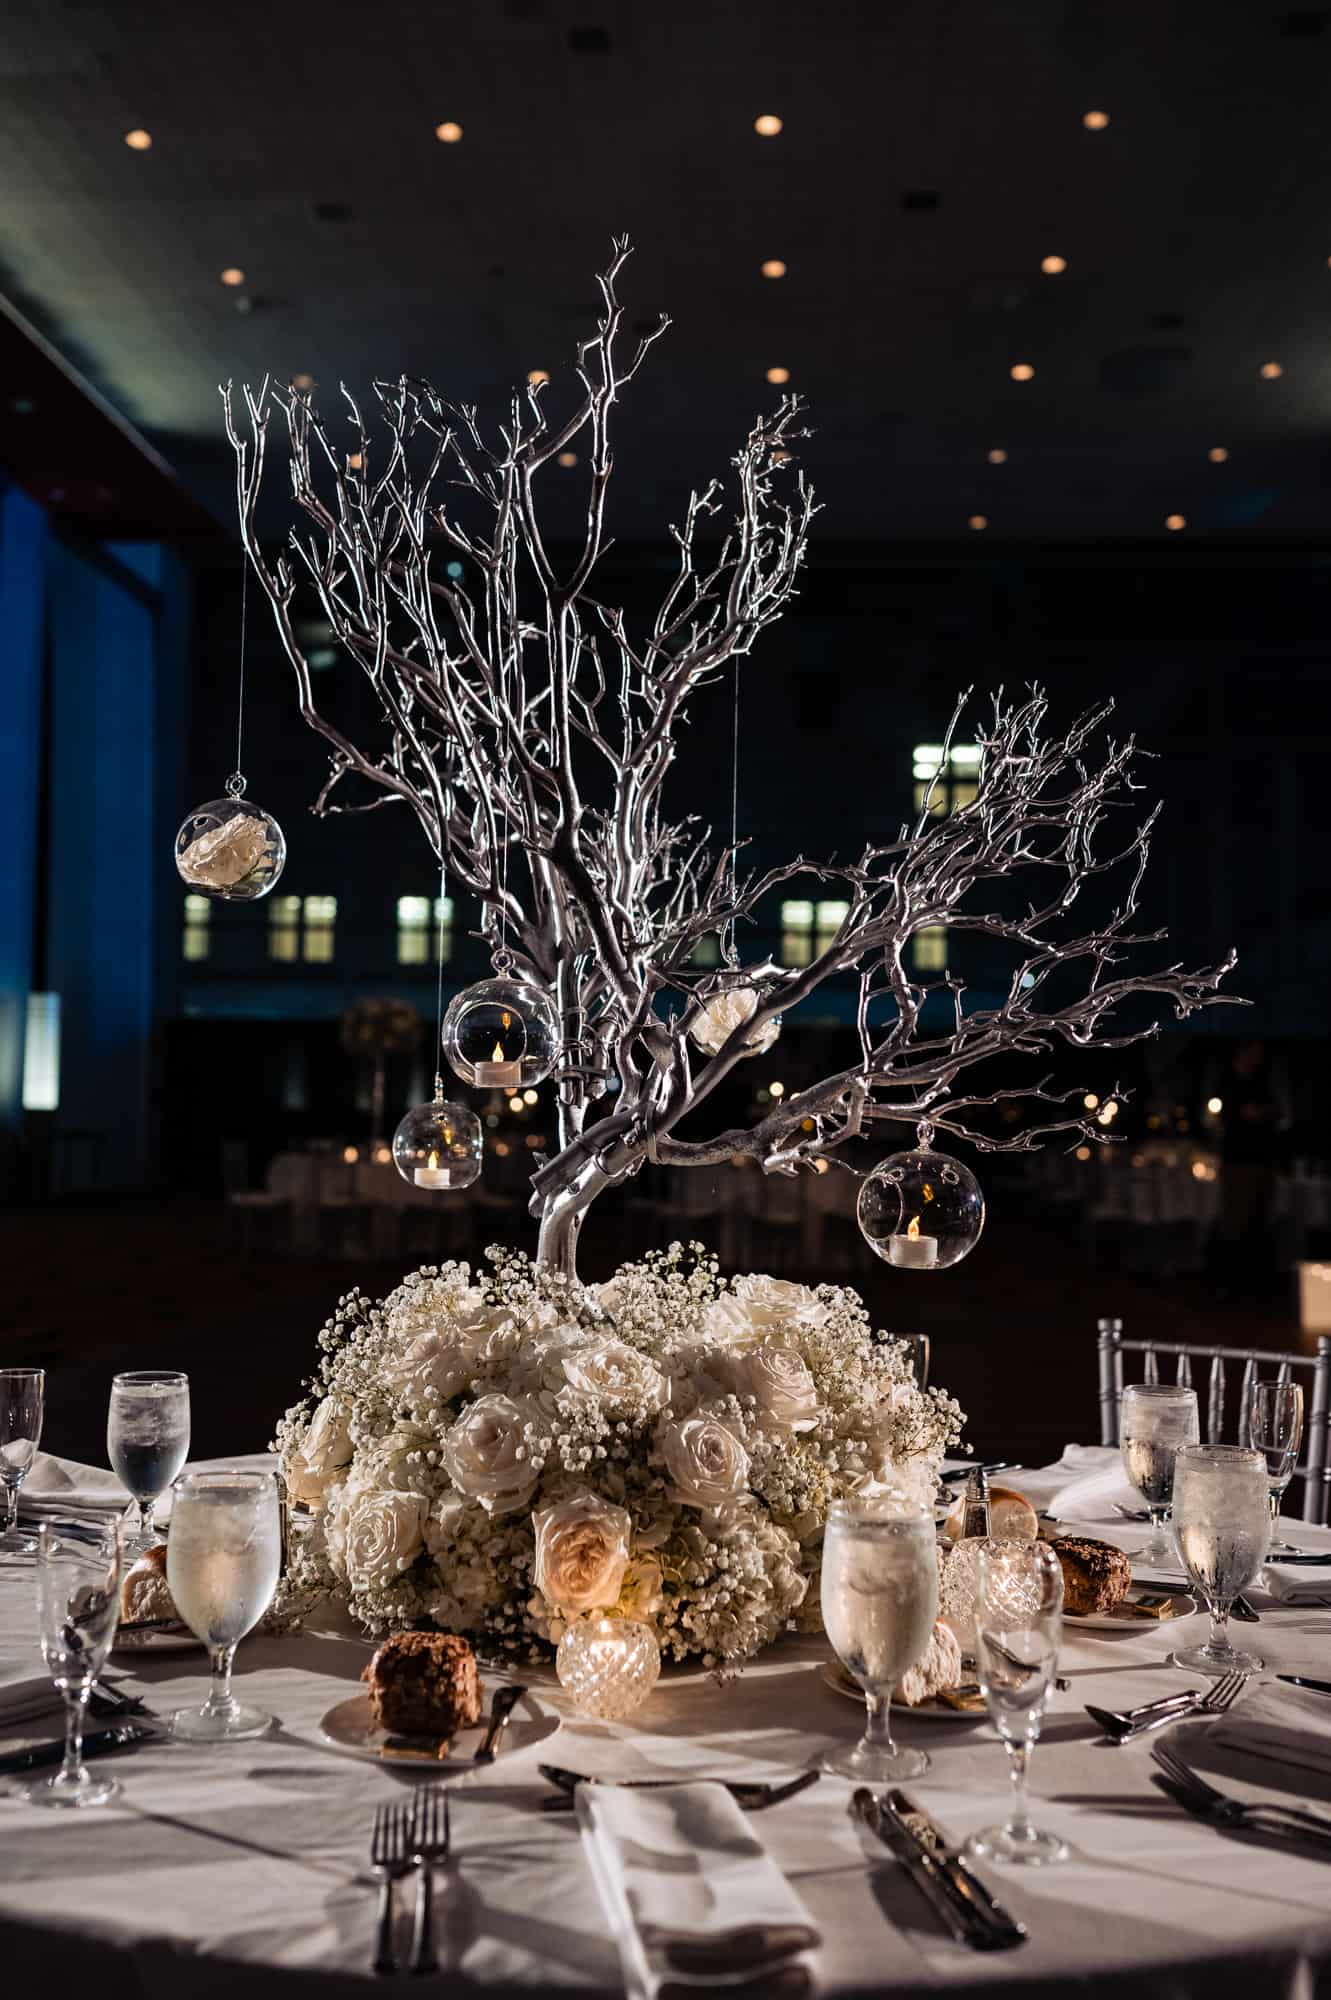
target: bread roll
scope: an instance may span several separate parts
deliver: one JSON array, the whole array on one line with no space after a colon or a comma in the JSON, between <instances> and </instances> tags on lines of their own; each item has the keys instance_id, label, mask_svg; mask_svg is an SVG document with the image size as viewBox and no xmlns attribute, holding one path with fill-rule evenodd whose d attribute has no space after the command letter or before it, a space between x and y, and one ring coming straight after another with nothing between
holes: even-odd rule
<instances>
[{"instance_id":1,"label":"bread roll","mask_svg":"<svg viewBox=\"0 0 1331 2000\"><path fill-rule=\"evenodd\" d=\"M121 1619L127 1625L150 1621L169 1620L178 1621L180 1616L166 1580L166 1545L161 1544L148 1549L124 1574L121 1585Z\"/></svg>"},{"instance_id":2,"label":"bread roll","mask_svg":"<svg viewBox=\"0 0 1331 2000\"><path fill-rule=\"evenodd\" d=\"M1101 1540L1076 1536L1054 1538L1051 1545L1058 1556L1064 1577L1064 1611L1074 1617L1108 1611L1125 1597L1132 1583L1131 1563L1122 1550Z\"/></svg>"},{"instance_id":3,"label":"bread roll","mask_svg":"<svg viewBox=\"0 0 1331 2000\"><path fill-rule=\"evenodd\" d=\"M928 1647L923 1657L904 1674L896 1689L896 1699L907 1706L916 1706L944 1690L956 1687L962 1679L962 1649L950 1627L940 1619L934 1624Z\"/></svg>"}]
</instances>

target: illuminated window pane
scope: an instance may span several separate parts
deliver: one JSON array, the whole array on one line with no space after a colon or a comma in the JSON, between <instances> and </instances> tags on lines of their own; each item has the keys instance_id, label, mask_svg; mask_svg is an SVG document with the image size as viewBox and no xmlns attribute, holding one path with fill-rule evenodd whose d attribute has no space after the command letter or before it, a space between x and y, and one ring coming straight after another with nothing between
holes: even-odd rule
<instances>
[{"instance_id":1,"label":"illuminated window pane","mask_svg":"<svg viewBox=\"0 0 1331 2000\"><path fill-rule=\"evenodd\" d=\"M182 958L192 962L206 960L210 954L210 903L207 898L196 894L187 894L184 899L184 925L182 937Z\"/></svg>"},{"instance_id":2,"label":"illuminated window pane","mask_svg":"<svg viewBox=\"0 0 1331 2000\"><path fill-rule=\"evenodd\" d=\"M930 926L922 929L915 934L912 942L914 966L917 972L944 972L947 966L947 928L942 926Z\"/></svg>"},{"instance_id":3,"label":"illuminated window pane","mask_svg":"<svg viewBox=\"0 0 1331 2000\"><path fill-rule=\"evenodd\" d=\"M435 947L445 961L451 959L453 948L453 934L455 910L453 898L445 896L434 898L435 938Z\"/></svg>"},{"instance_id":4,"label":"illuminated window pane","mask_svg":"<svg viewBox=\"0 0 1331 2000\"><path fill-rule=\"evenodd\" d=\"M782 943L781 948L782 962L789 966L805 966L812 962L814 943L814 906L810 900L784 900L781 906Z\"/></svg>"},{"instance_id":5,"label":"illuminated window pane","mask_svg":"<svg viewBox=\"0 0 1331 2000\"><path fill-rule=\"evenodd\" d=\"M269 905L268 955L271 960L282 962L293 962L299 958L300 935L301 897L285 895L273 898Z\"/></svg>"},{"instance_id":6,"label":"illuminated window pane","mask_svg":"<svg viewBox=\"0 0 1331 2000\"><path fill-rule=\"evenodd\" d=\"M691 963L702 966L714 966L720 964L720 940L716 934L706 934L697 941L691 955Z\"/></svg>"},{"instance_id":7,"label":"illuminated window pane","mask_svg":"<svg viewBox=\"0 0 1331 2000\"><path fill-rule=\"evenodd\" d=\"M316 895L304 898L303 956L306 962L327 963L333 960L337 901L336 896Z\"/></svg>"},{"instance_id":8,"label":"illuminated window pane","mask_svg":"<svg viewBox=\"0 0 1331 2000\"><path fill-rule=\"evenodd\" d=\"M983 754L980 745L957 745L950 750L950 762L953 767L961 769L978 769Z\"/></svg>"},{"instance_id":9,"label":"illuminated window pane","mask_svg":"<svg viewBox=\"0 0 1331 2000\"><path fill-rule=\"evenodd\" d=\"M397 900L397 959L399 964L423 964L429 961L428 927L430 907L429 898L421 896L400 896Z\"/></svg>"},{"instance_id":10,"label":"illuminated window pane","mask_svg":"<svg viewBox=\"0 0 1331 2000\"><path fill-rule=\"evenodd\" d=\"M950 789L950 810L955 811L972 802L976 796L978 788L976 784L969 780L953 780Z\"/></svg>"},{"instance_id":11,"label":"illuminated window pane","mask_svg":"<svg viewBox=\"0 0 1331 2000\"><path fill-rule=\"evenodd\" d=\"M822 900L816 904L815 949L820 954L830 946L842 924L849 914L849 902L842 900Z\"/></svg>"},{"instance_id":12,"label":"illuminated window pane","mask_svg":"<svg viewBox=\"0 0 1331 2000\"><path fill-rule=\"evenodd\" d=\"M945 817L948 810L948 786L945 780L925 781L917 779L914 790L915 808L917 815L925 812L927 804L930 817Z\"/></svg>"}]
</instances>

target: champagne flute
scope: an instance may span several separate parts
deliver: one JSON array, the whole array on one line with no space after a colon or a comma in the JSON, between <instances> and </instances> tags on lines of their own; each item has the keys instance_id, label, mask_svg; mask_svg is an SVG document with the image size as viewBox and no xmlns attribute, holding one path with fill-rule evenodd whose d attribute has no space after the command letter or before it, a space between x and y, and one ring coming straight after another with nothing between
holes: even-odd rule
<instances>
[{"instance_id":1,"label":"champagne flute","mask_svg":"<svg viewBox=\"0 0 1331 2000\"><path fill-rule=\"evenodd\" d=\"M79 1809L104 1803L120 1789L113 1779L94 1777L83 1763L82 1742L85 1714L91 1686L105 1662L118 1622L122 1558L119 1521L91 1522L46 1521L39 1528L36 1566L40 1641L45 1662L65 1703L66 1745L63 1766L55 1776L34 1781L22 1790L30 1804Z\"/></svg>"},{"instance_id":2,"label":"champagne flute","mask_svg":"<svg viewBox=\"0 0 1331 2000\"><path fill-rule=\"evenodd\" d=\"M921 1775L931 1762L925 1753L895 1746L890 1729L891 1695L901 1676L925 1654L939 1606L936 1533L931 1514L899 1493L885 1492L833 1502L826 1519L821 1574L821 1607L826 1634L842 1663L866 1693L867 1730L855 1748L829 1753L822 1761L825 1770L873 1784L892 1783Z\"/></svg>"},{"instance_id":3,"label":"champagne flute","mask_svg":"<svg viewBox=\"0 0 1331 2000\"><path fill-rule=\"evenodd\" d=\"M155 1504L182 1469L188 1454L190 1439L189 1377L178 1371L150 1370L121 1373L113 1378L108 1417L107 1445L110 1464L127 1490L139 1502L139 1530L126 1544L131 1553L140 1554L160 1540L153 1518Z\"/></svg>"},{"instance_id":4,"label":"champagne flute","mask_svg":"<svg viewBox=\"0 0 1331 2000\"><path fill-rule=\"evenodd\" d=\"M280 1569L280 1529L277 1479L271 1472L225 1470L187 1473L175 1481L175 1497L167 1546L167 1583L180 1615L211 1655L212 1687L202 1709L180 1709L171 1716L172 1735L189 1742L226 1742L264 1735L274 1721L270 1713L239 1703L231 1689L232 1664L238 1641L256 1625L272 1598Z\"/></svg>"},{"instance_id":5,"label":"champagne flute","mask_svg":"<svg viewBox=\"0 0 1331 2000\"><path fill-rule=\"evenodd\" d=\"M1047 1865L1067 1858L1067 1844L1055 1834L1038 1829L1030 1822L1027 1787L1030 1753L1040 1732L1048 1692L1055 1675L1062 1628L1063 1574L1056 1552L1046 1544L1028 1540L992 1539L979 1549L975 1612L975 1646L981 1686L991 1718L1007 1749L1012 1790L1008 1822L974 1835L967 1845L975 1856L1032 1865Z\"/></svg>"},{"instance_id":6,"label":"champagne flute","mask_svg":"<svg viewBox=\"0 0 1331 2000\"><path fill-rule=\"evenodd\" d=\"M0 1556L34 1555L38 1549L38 1538L22 1531L18 1524L19 1489L35 1458L43 1424L45 1374L41 1368L0 1367L0 1483L5 1499L5 1523L0 1535Z\"/></svg>"},{"instance_id":7,"label":"champagne flute","mask_svg":"<svg viewBox=\"0 0 1331 2000\"><path fill-rule=\"evenodd\" d=\"M1255 1579L1267 1555L1271 1530L1267 1464L1261 1451L1235 1446L1190 1444L1178 1451L1174 1493L1175 1534L1187 1573L1206 1598L1211 1617L1210 1637L1205 1645L1172 1653L1170 1663L1186 1671L1220 1675L1235 1671L1253 1674L1265 1664L1260 1657L1233 1649L1226 1631L1232 1602Z\"/></svg>"},{"instance_id":8,"label":"champagne flute","mask_svg":"<svg viewBox=\"0 0 1331 2000\"><path fill-rule=\"evenodd\" d=\"M1299 1384L1278 1379L1252 1382L1247 1415L1247 1442L1265 1456L1267 1467L1269 1498L1273 1534L1277 1527L1284 1493L1296 1468L1303 1430L1303 1391ZM1268 1555L1285 1555L1301 1553L1296 1546L1285 1542L1273 1542Z\"/></svg>"},{"instance_id":9,"label":"champagne flute","mask_svg":"<svg viewBox=\"0 0 1331 2000\"><path fill-rule=\"evenodd\" d=\"M1156 1567L1173 1566L1176 1556L1166 1529L1173 1493L1175 1455L1179 1446L1199 1439L1199 1416L1196 1392L1188 1387L1148 1383L1128 1385L1123 1391L1120 1415L1120 1449L1126 1476L1145 1501L1151 1518L1151 1537L1145 1545L1126 1552Z\"/></svg>"}]
</instances>

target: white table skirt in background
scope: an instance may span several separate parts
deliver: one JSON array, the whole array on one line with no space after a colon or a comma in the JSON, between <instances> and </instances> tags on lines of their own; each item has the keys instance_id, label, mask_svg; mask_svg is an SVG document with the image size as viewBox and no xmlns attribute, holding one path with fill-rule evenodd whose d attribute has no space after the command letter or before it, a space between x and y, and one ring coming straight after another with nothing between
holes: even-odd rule
<instances>
[{"instance_id":1,"label":"white table skirt in background","mask_svg":"<svg viewBox=\"0 0 1331 2000\"><path fill-rule=\"evenodd\" d=\"M824 1932L816 1966L826 1995L982 1994L1132 1996L1132 2000L1308 2000L1331 1991L1331 1865L1292 1850L1220 1834L1188 1817L1151 1783L1150 1740L1120 1750L1101 1743L1081 1704L1132 1705L1187 1684L1163 1662L1175 1635L1191 1644L1206 1628L1199 1617L1179 1627L1102 1635L1068 1626L1061 1661L1073 1690L1056 1698L1031 1766L1036 1817L1069 1839L1074 1857L1052 1871L985 1870L998 1895L1031 1929L1025 1948L984 1957L950 1942L886 1850L871 1848L847 1812L851 1786L831 1777L753 1822ZM110 1760L124 1793L112 1808L60 1816L0 1795L0 1959L10 1993L95 1992L100 2000L200 2000L221 1995L340 1994L369 1989L376 1892L365 1865L373 1808L419 1779L335 1754L319 1740L320 1716L354 1690L368 1650L360 1641L310 1635L244 1641L237 1660L242 1695L280 1718L271 1737L216 1750L162 1742ZM572 1719L547 1746L450 1781L455 1862L441 1878L437 1911L450 1994L621 1993L618 1963L571 1817L543 1815L537 1756L606 1776L786 1776L860 1731L860 1712L821 1681L825 1642L788 1640L726 1689L706 1679L666 1680L631 1724ZM934 1769L911 1788L957 1840L1006 1812L1006 1757L991 1727L904 1717L898 1734L932 1752ZM1254 1589L1262 1623L1236 1631L1274 1667L1331 1677L1331 1609L1280 1607ZM1170 1735L1214 1775L1328 1806L1331 1784L1206 1746L1204 1724L1183 1724ZM159 1711L204 1698L205 1660L193 1655L138 1662L133 1682ZM36 1658L31 1565L0 1568L0 1650ZM1288 1523L1295 1540L1331 1548L1331 1532ZM1123 1523L1087 1527L1123 1542ZM537 1685L539 1698L560 1704L559 1690ZM55 1734L57 1717L24 1736Z\"/></svg>"}]
</instances>

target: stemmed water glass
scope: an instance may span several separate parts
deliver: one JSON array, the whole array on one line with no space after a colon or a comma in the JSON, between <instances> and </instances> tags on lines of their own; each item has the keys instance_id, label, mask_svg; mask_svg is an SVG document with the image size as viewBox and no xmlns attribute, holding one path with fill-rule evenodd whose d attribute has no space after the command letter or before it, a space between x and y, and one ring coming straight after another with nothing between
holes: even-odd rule
<instances>
[{"instance_id":1,"label":"stemmed water glass","mask_svg":"<svg viewBox=\"0 0 1331 2000\"><path fill-rule=\"evenodd\" d=\"M980 1682L990 1716L1008 1752L1012 1794L1008 1822L973 1836L968 1846L976 1856L1031 1865L1045 1865L1063 1860L1069 1849L1060 1837L1031 1825L1027 1789L1030 1752L1039 1735L1048 1693L1055 1675L1062 1628L1063 1574L1057 1555L1046 1543L998 1538L985 1543L979 1552L975 1610L975 1645Z\"/></svg>"},{"instance_id":2,"label":"stemmed water glass","mask_svg":"<svg viewBox=\"0 0 1331 2000\"><path fill-rule=\"evenodd\" d=\"M926 1653L938 1607L937 1535L931 1515L903 1494L890 1491L833 1502L826 1519L821 1576L821 1607L826 1634L846 1670L865 1691L867 1710L866 1732L854 1748L827 1754L823 1769L872 1784L893 1783L923 1774L931 1762L924 1752L895 1746L890 1730L890 1698L902 1675Z\"/></svg>"},{"instance_id":3,"label":"stemmed water glass","mask_svg":"<svg viewBox=\"0 0 1331 2000\"><path fill-rule=\"evenodd\" d=\"M231 1691L231 1672L237 1643L259 1620L272 1598L280 1569L280 1530L277 1480L272 1473L236 1470L190 1472L177 1480L167 1548L167 1583L181 1617L210 1651L213 1684L203 1709L180 1709L170 1718L175 1737L195 1742L223 1742L261 1736L274 1721L269 1713L240 1703Z\"/></svg>"},{"instance_id":4,"label":"stemmed water glass","mask_svg":"<svg viewBox=\"0 0 1331 2000\"><path fill-rule=\"evenodd\" d=\"M1188 1671L1218 1675L1261 1670L1262 1658L1234 1649L1227 1639L1230 1606L1258 1574L1267 1555L1271 1530L1267 1465L1262 1452L1247 1447L1191 1444L1178 1451L1174 1493L1174 1532L1187 1573L1205 1597L1212 1620L1207 1644L1171 1654L1171 1663Z\"/></svg>"},{"instance_id":5,"label":"stemmed water glass","mask_svg":"<svg viewBox=\"0 0 1331 2000\"><path fill-rule=\"evenodd\" d=\"M1270 1510L1273 1534L1278 1523L1283 1496L1296 1467L1303 1429L1303 1392L1299 1383L1278 1380L1255 1380L1251 1387L1247 1416L1247 1442L1266 1458ZM1273 1541L1268 1555L1287 1555L1301 1553L1293 1544Z\"/></svg>"},{"instance_id":6,"label":"stemmed water glass","mask_svg":"<svg viewBox=\"0 0 1331 2000\"><path fill-rule=\"evenodd\" d=\"M1120 1417L1120 1446L1125 1475L1146 1502L1151 1522L1151 1537L1145 1545L1126 1552L1154 1566L1172 1566L1176 1556L1166 1529L1173 1493L1175 1454L1180 1446L1199 1439L1199 1416L1196 1392L1188 1387L1148 1383L1127 1385L1122 1394Z\"/></svg>"},{"instance_id":7,"label":"stemmed water glass","mask_svg":"<svg viewBox=\"0 0 1331 2000\"><path fill-rule=\"evenodd\" d=\"M85 1713L91 1686L106 1660L118 1622L122 1556L119 1522L45 1522L39 1527L36 1565L40 1642L44 1658L66 1707L66 1745L63 1766L55 1776L34 1781L23 1790L30 1804L77 1808L103 1804L119 1791L114 1779L94 1777L83 1763L82 1742Z\"/></svg>"},{"instance_id":8,"label":"stemmed water glass","mask_svg":"<svg viewBox=\"0 0 1331 2000\"><path fill-rule=\"evenodd\" d=\"M107 1445L110 1462L119 1479L139 1504L140 1520L137 1534L127 1540L127 1550L136 1555L153 1546L159 1538L153 1518L155 1504L176 1478L187 1458L190 1440L190 1409L188 1376L178 1371L151 1370L120 1373L113 1378L108 1417Z\"/></svg>"},{"instance_id":9,"label":"stemmed water glass","mask_svg":"<svg viewBox=\"0 0 1331 2000\"><path fill-rule=\"evenodd\" d=\"M0 1556L31 1555L38 1550L38 1539L18 1528L19 1489L36 1456L43 1421L45 1373L41 1368L0 1367L0 1486L4 1493L6 1516L0 1536Z\"/></svg>"}]
</instances>

